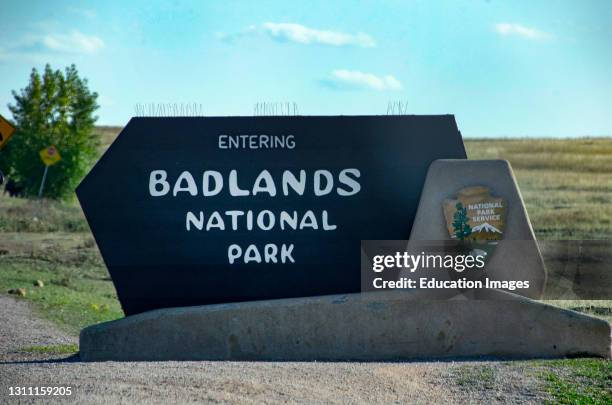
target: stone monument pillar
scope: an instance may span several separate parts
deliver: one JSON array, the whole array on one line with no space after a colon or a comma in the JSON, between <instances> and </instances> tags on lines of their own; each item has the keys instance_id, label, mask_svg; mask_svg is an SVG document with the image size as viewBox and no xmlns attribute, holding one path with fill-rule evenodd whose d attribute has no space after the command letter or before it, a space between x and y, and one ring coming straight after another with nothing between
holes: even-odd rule
<instances>
[{"instance_id":1,"label":"stone monument pillar","mask_svg":"<svg viewBox=\"0 0 612 405\"><path fill-rule=\"evenodd\" d=\"M529 280L529 288L513 291L513 293L536 299L541 297L546 283L546 271L527 212L510 164L504 160L465 160L443 159L434 161L430 167L424 185L408 246L408 252L419 252L434 244L452 240L456 236L450 234L452 217L447 211L457 203L463 201L470 214L471 234L467 239L491 243L496 246L488 252L485 270L486 277L497 280ZM478 210L478 206L486 208Z\"/></svg>"}]
</instances>

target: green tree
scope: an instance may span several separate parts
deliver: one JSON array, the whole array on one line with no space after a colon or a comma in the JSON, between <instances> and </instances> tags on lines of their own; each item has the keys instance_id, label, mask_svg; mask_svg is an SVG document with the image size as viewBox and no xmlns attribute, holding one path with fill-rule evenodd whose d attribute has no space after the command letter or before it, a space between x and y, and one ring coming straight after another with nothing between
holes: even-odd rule
<instances>
[{"instance_id":1,"label":"green tree","mask_svg":"<svg viewBox=\"0 0 612 405\"><path fill-rule=\"evenodd\" d=\"M453 228L457 239L461 240L465 240L473 232L469 224L468 225L469 218L467 215L467 209L463 207L462 203L458 202L456 205L456 211L453 217Z\"/></svg>"},{"instance_id":2,"label":"green tree","mask_svg":"<svg viewBox=\"0 0 612 405\"><path fill-rule=\"evenodd\" d=\"M56 146L62 160L49 168L45 185L44 196L50 198L65 198L71 196L78 183L86 173L97 154L98 138L93 132L96 117L93 112L98 108L96 100L98 95L88 89L87 80L80 78L75 65L68 66L63 72L46 65L42 77L36 69L32 69L29 85L18 92L12 91L16 104L8 104L17 130L0 154L0 170L24 187L25 196L33 196L37 195L44 170L44 166L39 157L40 150L51 145Z\"/></svg>"}]
</instances>

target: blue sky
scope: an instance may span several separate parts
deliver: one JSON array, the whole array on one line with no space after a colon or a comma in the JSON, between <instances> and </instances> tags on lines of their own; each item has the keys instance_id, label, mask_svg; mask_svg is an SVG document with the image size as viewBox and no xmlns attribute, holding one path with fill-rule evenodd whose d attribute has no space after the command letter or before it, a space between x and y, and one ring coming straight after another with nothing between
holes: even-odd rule
<instances>
[{"instance_id":1,"label":"blue sky","mask_svg":"<svg viewBox=\"0 0 612 405\"><path fill-rule=\"evenodd\" d=\"M13 100L10 91L26 86L31 67L42 68L48 61L55 69L75 62L82 75L88 78L91 88L100 94L99 124L124 125L134 113L137 103L199 103L206 115L252 115L255 102L295 101L302 115L333 114L386 114L388 102L398 100L407 103L409 114L455 114L461 131L467 136L561 136L612 135L612 1L332 1L200 1L186 2L129 1L80 2L70 1L2 1L3 26L0 35L0 114L10 116L6 105Z\"/></svg>"}]
</instances>

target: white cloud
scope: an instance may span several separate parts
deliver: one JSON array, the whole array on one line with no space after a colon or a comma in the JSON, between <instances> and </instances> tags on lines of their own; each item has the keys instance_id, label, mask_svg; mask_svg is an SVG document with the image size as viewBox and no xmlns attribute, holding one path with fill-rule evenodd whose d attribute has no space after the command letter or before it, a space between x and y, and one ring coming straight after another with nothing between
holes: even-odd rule
<instances>
[{"instance_id":1,"label":"white cloud","mask_svg":"<svg viewBox=\"0 0 612 405\"><path fill-rule=\"evenodd\" d=\"M22 57L31 58L44 57L54 53L57 54L67 53L76 54L92 54L98 51L104 47L104 43L102 39L94 35L87 35L75 30L67 34L62 34L56 33L41 35L30 34L13 41L9 47L0 47L0 59L17 58Z\"/></svg>"},{"instance_id":2,"label":"white cloud","mask_svg":"<svg viewBox=\"0 0 612 405\"><path fill-rule=\"evenodd\" d=\"M104 42L98 36L89 36L77 31L73 31L69 34L48 34L43 36L40 40L43 45L48 49L54 51L77 53L93 53L104 47Z\"/></svg>"},{"instance_id":3,"label":"white cloud","mask_svg":"<svg viewBox=\"0 0 612 405\"><path fill-rule=\"evenodd\" d=\"M364 47L374 47L376 44L373 38L364 33L350 34L337 31L321 30L307 27L299 24L289 23L279 23L267 22L262 25L265 32L272 37L276 39L285 40L305 44L320 44L334 46L345 46L350 45Z\"/></svg>"},{"instance_id":4,"label":"white cloud","mask_svg":"<svg viewBox=\"0 0 612 405\"><path fill-rule=\"evenodd\" d=\"M300 24L290 23L283 23L267 22L258 26L252 25L237 33L230 34L216 33L215 35L218 39L230 42L242 37L255 35L264 34L276 40L291 42L302 44L316 44L332 46L346 46L373 47L377 45L372 37L364 33L351 34L339 31L321 30L308 27Z\"/></svg>"},{"instance_id":5,"label":"white cloud","mask_svg":"<svg viewBox=\"0 0 612 405\"><path fill-rule=\"evenodd\" d=\"M510 23L499 23L495 25L495 31L499 34L503 36L516 36L532 40L544 40L552 38L551 34L541 31L535 28L525 26L520 24Z\"/></svg>"},{"instance_id":6,"label":"white cloud","mask_svg":"<svg viewBox=\"0 0 612 405\"><path fill-rule=\"evenodd\" d=\"M393 90L402 90L403 87L400 81L391 75L379 76L371 73L367 73L342 69L332 71L333 80L328 83L337 88L352 88L371 89L380 91Z\"/></svg>"}]
</instances>

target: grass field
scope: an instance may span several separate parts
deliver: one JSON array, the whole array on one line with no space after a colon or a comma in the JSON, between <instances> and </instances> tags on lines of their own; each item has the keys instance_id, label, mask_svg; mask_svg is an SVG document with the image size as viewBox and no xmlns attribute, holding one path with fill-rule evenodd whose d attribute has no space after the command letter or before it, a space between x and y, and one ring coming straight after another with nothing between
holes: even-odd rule
<instances>
[{"instance_id":1,"label":"grass field","mask_svg":"<svg viewBox=\"0 0 612 405\"><path fill-rule=\"evenodd\" d=\"M43 316L51 319L70 333L77 333L83 326L118 318L123 316L114 288L77 202L34 201L10 198L0 194L0 292L5 293L11 289L24 289L26 295L20 298L33 302ZM571 239L612 239L612 137L568 140L499 139L493 140L466 140L467 155L473 159L508 159L512 164L537 236L540 240ZM536 372L551 396L559 403L611 403L610 390L612 386L611 362L585 359L548 362L528 362L531 372ZM554 304L582 311L612 321L612 301L555 301ZM455 377L458 384L485 384L494 377L494 370L471 369ZM102 127L97 130L102 139L102 150L106 149L118 132L120 128ZM73 347L48 349L75 351ZM34 347L27 350L39 351L47 348ZM40 280L43 286L36 286Z\"/></svg>"},{"instance_id":2,"label":"grass field","mask_svg":"<svg viewBox=\"0 0 612 405\"><path fill-rule=\"evenodd\" d=\"M592 138L588 139L562 140L511 139L505 140L467 140L466 145L469 159L507 159L512 165L537 237L541 239L612 239L612 138Z\"/></svg>"}]
</instances>

